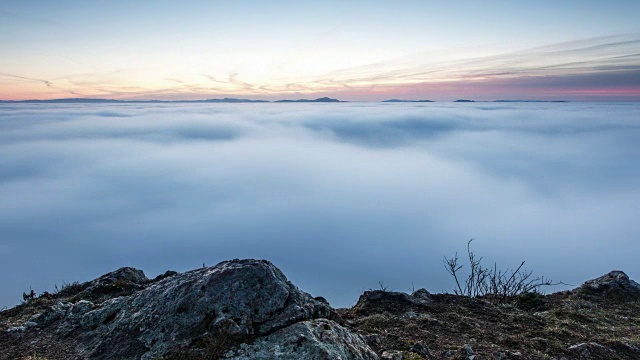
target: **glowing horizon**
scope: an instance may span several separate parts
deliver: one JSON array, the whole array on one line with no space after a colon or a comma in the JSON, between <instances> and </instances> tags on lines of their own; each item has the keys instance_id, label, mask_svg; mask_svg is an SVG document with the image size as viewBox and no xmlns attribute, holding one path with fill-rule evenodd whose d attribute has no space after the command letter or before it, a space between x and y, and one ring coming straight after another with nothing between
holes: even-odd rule
<instances>
[{"instance_id":1,"label":"glowing horizon","mask_svg":"<svg viewBox=\"0 0 640 360\"><path fill-rule=\"evenodd\" d=\"M633 15L640 12L640 4L625 0L614 6L587 1L559 5L546 1L533 4L490 3L480 6L470 2L455 6L439 3L406 2L397 6L357 2L347 5L331 1L321 6L305 2L274 6L240 1L234 4L192 1L182 4L139 2L133 5L117 1L108 6L71 1L55 3L35 2L35 7L12 1L0 6L0 70L0 100L50 99L80 97L139 100L197 100L222 97L265 99L332 97L350 101L375 101L393 98L446 101L464 97L478 100L509 99L640 101L640 29Z\"/></svg>"}]
</instances>

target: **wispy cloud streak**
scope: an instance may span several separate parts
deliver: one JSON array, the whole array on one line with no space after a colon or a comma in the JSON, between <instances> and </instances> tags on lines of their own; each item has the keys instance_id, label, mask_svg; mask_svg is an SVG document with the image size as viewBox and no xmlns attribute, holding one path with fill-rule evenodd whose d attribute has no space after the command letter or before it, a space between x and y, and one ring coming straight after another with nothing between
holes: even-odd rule
<instances>
[{"instance_id":1,"label":"wispy cloud streak","mask_svg":"<svg viewBox=\"0 0 640 360\"><path fill-rule=\"evenodd\" d=\"M436 58L424 53L369 65L337 70L324 74L300 76L293 73L282 76L257 79L236 70L214 75L203 72L165 75L162 71L124 69L114 72L64 76L65 81L53 81L21 74L0 73L5 79L22 80L40 84L54 91L95 96L130 98L151 98L158 95L167 98L204 98L219 95L235 95L269 97L280 97L290 94L329 94L346 96L352 99L370 99L383 98L392 94L404 94L409 96L432 95L438 97L457 96L453 93L438 93L443 89L461 87L469 90L471 96L486 93L486 87L493 83L497 98L501 97L498 86L505 83L519 84L518 93L526 96L535 92L528 92L524 84L530 84L530 90L553 84L557 93L571 97L573 93L560 90L584 86L583 95L594 89L611 89L610 94L615 98L617 82L636 78L640 70L640 33L579 40L524 50L486 56L480 55L451 55L445 61L440 53ZM627 96L640 96L640 83L624 83ZM584 82L588 77L608 80L602 84ZM512 94L515 86L501 92L505 95Z\"/></svg>"},{"instance_id":2,"label":"wispy cloud streak","mask_svg":"<svg viewBox=\"0 0 640 360\"><path fill-rule=\"evenodd\" d=\"M4 73L0 73L0 76L6 77L14 79L18 79L27 81L32 82L36 82L44 84L47 87L52 87L53 83L50 81L42 79L39 79L23 76L12 74Z\"/></svg>"},{"instance_id":3,"label":"wispy cloud streak","mask_svg":"<svg viewBox=\"0 0 640 360\"><path fill-rule=\"evenodd\" d=\"M636 73L640 70L640 34L632 34L575 41L521 51L489 56L484 56L461 59L454 59L444 62L429 62L428 56L413 57L356 68L338 71L308 82L309 87L321 87L329 84L357 86L362 85L396 86L423 83L436 83L458 81L486 80L523 77L561 76L568 78L575 75L598 74L613 72Z\"/></svg>"}]
</instances>

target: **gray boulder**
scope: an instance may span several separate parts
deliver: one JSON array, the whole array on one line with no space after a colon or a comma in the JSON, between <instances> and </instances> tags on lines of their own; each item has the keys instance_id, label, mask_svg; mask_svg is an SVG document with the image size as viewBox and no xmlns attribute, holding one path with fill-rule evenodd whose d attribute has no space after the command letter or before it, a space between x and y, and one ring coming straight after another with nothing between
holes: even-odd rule
<instances>
[{"instance_id":1,"label":"gray boulder","mask_svg":"<svg viewBox=\"0 0 640 360\"><path fill-rule=\"evenodd\" d=\"M356 313L364 315L387 312L398 314L399 313L405 313L411 310L418 309L422 309L427 306L432 302L431 296L425 289L421 289L410 295L402 292L396 292L380 290L375 290L365 291L360 297L357 303L353 308Z\"/></svg>"},{"instance_id":2,"label":"gray boulder","mask_svg":"<svg viewBox=\"0 0 640 360\"><path fill-rule=\"evenodd\" d=\"M587 281L579 287L573 290L573 293L579 296L591 298L606 298L612 300L632 300L640 298L640 285L636 281L632 280L622 271L611 271L611 272L595 279Z\"/></svg>"},{"instance_id":3,"label":"gray boulder","mask_svg":"<svg viewBox=\"0 0 640 360\"><path fill-rule=\"evenodd\" d=\"M266 355L265 349L277 347L282 359L301 358L294 354L324 354L326 359L374 359L375 355L364 343L360 337L351 333L333 320L340 321L339 315L324 301L318 301L289 282L281 271L266 260L232 260L210 267L170 276L151 283L140 270L124 268L88 283L80 295L100 293L114 284L141 287L130 294L109 299L97 305L91 302L59 303L35 319L39 326L65 339L73 339L78 357L93 359L157 359L177 349L190 349L202 339L222 335L256 340L251 346L244 345L245 351ZM299 341L306 344L300 349L293 347Z\"/></svg>"},{"instance_id":4,"label":"gray boulder","mask_svg":"<svg viewBox=\"0 0 640 360\"><path fill-rule=\"evenodd\" d=\"M318 319L300 322L279 330L268 336L258 339L250 345L242 344L238 349L228 352L223 358L227 360L277 359L282 360L314 359L367 360L378 360L377 355L367 346L362 337L351 332L333 321L325 319Z\"/></svg>"},{"instance_id":5,"label":"gray boulder","mask_svg":"<svg viewBox=\"0 0 640 360\"><path fill-rule=\"evenodd\" d=\"M84 289L80 294L80 298L100 301L115 296L129 295L135 291L143 289L150 281L141 270L130 267L124 267L106 274L92 281L81 285Z\"/></svg>"},{"instance_id":6,"label":"gray boulder","mask_svg":"<svg viewBox=\"0 0 640 360\"><path fill-rule=\"evenodd\" d=\"M574 345L569 347L568 350L574 358L582 360L605 359L612 357L614 353L612 350L600 344L593 342L583 343Z\"/></svg>"},{"instance_id":7,"label":"gray boulder","mask_svg":"<svg viewBox=\"0 0 640 360\"><path fill-rule=\"evenodd\" d=\"M402 360L406 357L406 353L405 351L395 350L387 350L382 353L380 357L381 360Z\"/></svg>"},{"instance_id":8,"label":"gray boulder","mask_svg":"<svg viewBox=\"0 0 640 360\"><path fill-rule=\"evenodd\" d=\"M96 302L101 302L114 297L119 296L129 295L136 291L143 289L150 281L141 270L130 267L123 267L91 281L83 283L78 283L64 284L58 293L46 295L49 298L63 298L74 302L80 299L89 300Z\"/></svg>"}]
</instances>

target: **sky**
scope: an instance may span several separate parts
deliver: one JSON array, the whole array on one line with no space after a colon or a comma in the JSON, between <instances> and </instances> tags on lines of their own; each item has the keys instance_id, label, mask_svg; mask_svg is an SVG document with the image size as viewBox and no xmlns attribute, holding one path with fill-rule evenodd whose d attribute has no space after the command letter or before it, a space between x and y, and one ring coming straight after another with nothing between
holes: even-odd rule
<instances>
[{"instance_id":1,"label":"sky","mask_svg":"<svg viewBox=\"0 0 640 360\"><path fill-rule=\"evenodd\" d=\"M538 275L575 286L613 270L622 270L638 281L640 179L640 103L376 103L352 102L332 104L195 104L191 103L55 104L0 103L0 309L19 303L23 291L51 291L65 283L90 280L123 266L134 266L152 278L168 270L185 271L235 258L270 259L296 285L315 296L324 296L336 307L353 306L363 290L379 289L379 281L394 292L423 287L434 293L454 290L454 281L443 268L443 256L464 255L468 239L474 238L473 249L489 267L496 261L500 269L513 269L526 260L525 267Z\"/></svg>"},{"instance_id":2,"label":"sky","mask_svg":"<svg viewBox=\"0 0 640 360\"><path fill-rule=\"evenodd\" d=\"M479 100L526 99L589 101L639 101L640 93L640 1L457 1L242 1L27 1L5 0L0 3L0 99L13 100L87 97L125 99L200 99L226 97L244 97L256 99L311 98L327 96L353 101L375 101L393 98L449 101L465 97Z\"/></svg>"}]
</instances>

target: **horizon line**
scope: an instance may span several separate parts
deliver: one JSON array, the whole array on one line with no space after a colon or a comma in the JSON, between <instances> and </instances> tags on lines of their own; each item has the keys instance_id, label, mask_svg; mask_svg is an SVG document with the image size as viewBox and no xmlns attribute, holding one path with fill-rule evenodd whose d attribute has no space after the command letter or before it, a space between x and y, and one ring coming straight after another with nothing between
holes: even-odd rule
<instances>
[{"instance_id":1,"label":"horizon line","mask_svg":"<svg viewBox=\"0 0 640 360\"><path fill-rule=\"evenodd\" d=\"M227 97L221 98L193 99L170 100L156 99L148 99L144 100L138 99L89 98L81 97L74 97L70 98L38 99L12 100L8 100L0 99L1 103L70 103L74 102L79 103L90 103L94 102L115 103L222 103L319 103L354 102L377 103L428 103L432 102L447 103L453 102L462 103L485 102L506 102L557 103L580 102L639 102L634 100L608 100L604 101L600 100L564 100L560 99L556 100L528 99L505 99L479 100L460 98L453 100L444 101L440 100L420 99L416 100L412 99L401 99L395 98L380 100L344 100L333 98L323 97L312 99L303 98L299 99L290 99L286 98L273 100L256 99L246 98L231 98Z\"/></svg>"}]
</instances>

